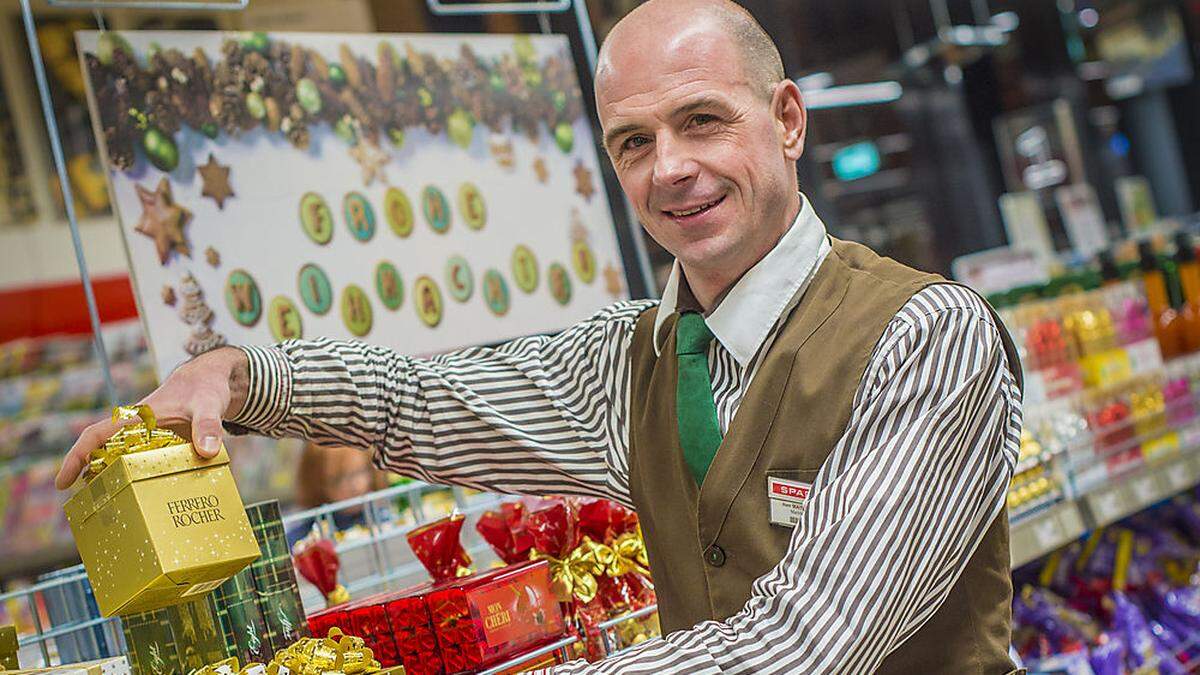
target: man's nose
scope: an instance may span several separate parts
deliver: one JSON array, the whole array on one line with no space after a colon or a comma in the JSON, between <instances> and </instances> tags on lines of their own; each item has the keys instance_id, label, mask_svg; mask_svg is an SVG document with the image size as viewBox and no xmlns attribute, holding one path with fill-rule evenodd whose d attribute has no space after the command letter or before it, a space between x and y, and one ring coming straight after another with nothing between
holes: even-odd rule
<instances>
[{"instance_id":1,"label":"man's nose","mask_svg":"<svg viewBox=\"0 0 1200 675\"><path fill-rule=\"evenodd\" d=\"M656 153L653 180L656 185L664 187L676 186L695 177L698 166L686 144L662 134L655 142L655 149Z\"/></svg>"}]
</instances>

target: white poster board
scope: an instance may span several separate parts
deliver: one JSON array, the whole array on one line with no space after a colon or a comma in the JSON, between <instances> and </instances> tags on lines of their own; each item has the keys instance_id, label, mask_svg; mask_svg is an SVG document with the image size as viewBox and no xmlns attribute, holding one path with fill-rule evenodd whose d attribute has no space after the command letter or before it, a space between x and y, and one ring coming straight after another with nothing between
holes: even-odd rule
<instances>
[{"instance_id":1,"label":"white poster board","mask_svg":"<svg viewBox=\"0 0 1200 675\"><path fill-rule=\"evenodd\" d=\"M1106 222L1094 189L1087 183L1078 183L1054 189L1054 197L1073 250L1085 258L1089 258L1110 246Z\"/></svg>"},{"instance_id":2,"label":"white poster board","mask_svg":"<svg viewBox=\"0 0 1200 675\"><path fill-rule=\"evenodd\" d=\"M614 224L567 40L561 36L529 36L178 32L78 33L92 115L108 169L113 202L124 235L135 291L160 377L194 354L221 344L264 344L295 337L359 338L410 354L426 354L562 329L627 294Z\"/></svg>"},{"instance_id":3,"label":"white poster board","mask_svg":"<svg viewBox=\"0 0 1200 675\"><path fill-rule=\"evenodd\" d=\"M1048 261L1053 260L1056 254L1054 245L1038 194L1032 191L1002 194L999 199L999 206L1010 245L1028 250Z\"/></svg>"}]
</instances>

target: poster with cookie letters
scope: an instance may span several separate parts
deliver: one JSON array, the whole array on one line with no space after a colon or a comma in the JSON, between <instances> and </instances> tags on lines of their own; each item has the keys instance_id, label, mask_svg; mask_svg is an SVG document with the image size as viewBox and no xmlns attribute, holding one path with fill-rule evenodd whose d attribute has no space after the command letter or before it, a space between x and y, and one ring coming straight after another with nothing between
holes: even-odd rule
<instances>
[{"instance_id":1,"label":"poster with cookie letters","mask_svg":"<svg viewBox=\"0 0 1200 675\"><path fill-rule=\"evenodd\" d=\"M224 344L265 344L297 338L361 339L417 356L562 329L628 294L612 213L600 177L600 161L565 36L90 31L77 33L88 98L128 256L135 292L160 378L187 358Z\"/></svg>"}]
</instances>

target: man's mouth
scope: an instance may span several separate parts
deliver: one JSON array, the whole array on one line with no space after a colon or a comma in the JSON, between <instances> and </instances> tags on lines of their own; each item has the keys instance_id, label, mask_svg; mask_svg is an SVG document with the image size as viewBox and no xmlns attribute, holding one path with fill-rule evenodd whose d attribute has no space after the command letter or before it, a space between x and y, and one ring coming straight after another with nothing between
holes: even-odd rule
<instances>
[{"instance_id":1,"label":"man's mouth","mask_svg":"<svg viewBox=\"0 0 1200 675\"><path fill-rule=\"evenodd\" d=\"M718 205L724 200L724 196L715 200L696 206L681 210L665 210L664 212L673 217L680 218L692 216L706 211Z\"/></svg>"}]
</instances>

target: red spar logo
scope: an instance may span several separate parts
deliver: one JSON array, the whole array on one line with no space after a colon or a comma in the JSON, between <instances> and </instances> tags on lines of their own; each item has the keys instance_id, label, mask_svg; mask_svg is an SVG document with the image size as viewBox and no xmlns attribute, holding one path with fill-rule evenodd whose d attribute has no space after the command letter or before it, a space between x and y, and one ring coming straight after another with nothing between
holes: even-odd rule
<instances>
[{"instance_id":1,"label":"red spar logo","mask_svg":"<svg viewBox=\"0 0 1200 675\"><path fill-rule=\"evenodd\" d=\"M772 486L772 492L783 497L787 497L801 500L806 499L812 486L804 485L792 485L781 483L774 483Z\"/></svg>"}]
</instances>

